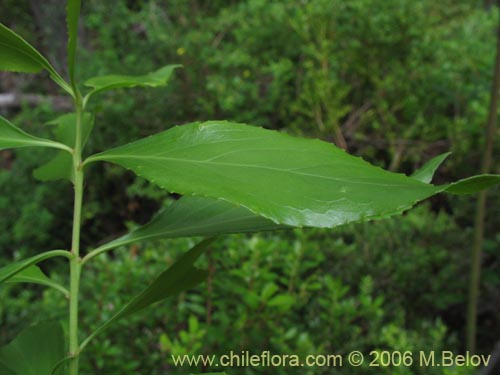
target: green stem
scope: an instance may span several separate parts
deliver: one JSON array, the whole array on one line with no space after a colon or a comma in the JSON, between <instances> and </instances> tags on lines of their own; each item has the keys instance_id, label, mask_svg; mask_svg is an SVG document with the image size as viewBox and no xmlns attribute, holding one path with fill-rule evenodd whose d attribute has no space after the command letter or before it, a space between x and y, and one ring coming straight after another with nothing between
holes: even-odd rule
<instances>
[{"instance_id":1,"label":"green stem","mask_svg":"<svg viewBox=\"0 0 500 375\"><path fill-rule=\"evenodd\" d=\"M67 2L67 21L69 38L67 52L70 81L73 94L76 117L75 145L73 155L73 167L74 201L72 242L71 251L74 256L70 261L70 292L68 333L69 337L69 355L68 375L78 375L79 371L79 350L78 327L78 305L81 268L80 246L81 217L83 196L84 176L82 161L82 126L84 109L84 105L81 94L78 88L75 76L76 53L78 37L78 22L81 6L81 0L72 0Z\"/></svg>"},{"instance_id":2,"label":"green stem","mask_svg":"<svg viewBox=\"0 0 500 375\"><path fill-rule=\"evenodd\" d=\"M74 258L70 264L70 300L69 323L69 354L70 358L69 365L69 375L78 375L79 361L78 325L78 299L79 289L80 269L79 258Z\"/></svg>"},{"instance_id":3,"label":"green stem","mask_svg":"<svg viewBox=\"0 0 500 375\"><path fill-rule=\"evenodd\" d=\"M74 189L74 210L73 223L72 244L71 251L74 256L70 261L70 292L69 315L69 375L78 375L79 367L78 317L78 303L81 265L80 248L81 210L82 212L83 189L84 175L82 165L82 127L83 109L81 97L78 92L75 104L77 116L75 144L73 159Z\"/></svg>"}]
</instances>

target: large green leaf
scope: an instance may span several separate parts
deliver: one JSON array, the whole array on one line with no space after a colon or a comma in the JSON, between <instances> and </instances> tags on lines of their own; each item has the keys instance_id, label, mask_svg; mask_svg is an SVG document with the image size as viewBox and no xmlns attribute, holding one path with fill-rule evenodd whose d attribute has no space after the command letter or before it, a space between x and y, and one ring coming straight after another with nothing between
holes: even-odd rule
<instances>
[{"instance_id":1,"label":"large green leaf","mask_svg":"<svg viewBox=\"0 0 500 375\"><path fill-rule=\"evenodd\" d=\"M35 137L25 132L11 123L6 119L0 115L0 150L8 148L16 148L34 146L48 147L62 149L63 149L66 154L71 150L63 144L46 139Z\"/></svg>"},{"instance_id":2,"label":"large green leaf","mask_svg":"<svg viewBox=\"0 0 500 375\"><path fill-rule=\"evenodd\" d=\"M437 156L433 158L426 163L418 170L413 173L411 177L425 183L429 183L431 182L435 172L437 169L451 153L449 152Z\"/></svg>"},{"instance_id":3,"label":"large green leaf","mask_svg":"<svg viewBox=\"0 0 500 375\"><path fill-rule=\"evenodd\" d=\"M276 224L272 221L257 215L242 206L236 206L224 201L210 198L186 196L174 202L153 218L150 222L123 236L98 248L99 253L114 248L131 243L149 239L200 236L214 236L222 234L253 232L286 228L288 226Z\"/></svg>"},{"instance_id":4,"label":"large green leaf","mask_svg":"<svg viewBox=\"0 0 500 375\"><path fill-rule=\"evenodd\" d=\"M59 152L55 157L45 164L33 171L34 177L41 181L50 181L62 179L73 180L73 162L71 154ZM60 116L47 124L55 126L55 132L56 139L70 147L74 147L76 136L76 113L70 113ZM82 124L82 148L86 143L92 130L94 123L94 118L92 114L84 112Z\"/></svg>"},{"instance_id":5,"label":"large green leaf","mask_svg":"<svg viewBox=\"0 0 500 375\"><path fill-rule=\"evenodd\" d=\"M48 71L52 79L71 95L74 95L71 88L44 57L33 47L20 36L4 25L0 23L0 70L16 72L33 73L37 73L44 69Z\"/></svg>"},{"instance_id":6,"label":"large green leaf","mask_svg":"<svg viewBox=\"0 0 500 375\"><path fill-rule=\"evenodd\" d=\"M82 342L81 350L96 336L101 333L118 320L124 318L142 310L147 307L168 297L173 296L181 292L194 287L206 279L207 272L196 268L192 265L206 249L208 245L212 242L212 238L202 241L195 246L181 257L181 258L165 271L160 274L156 280L130 302L121 309L111 318L94 331L89 337Z\"/></svg>"},{"instance_id":7,"label":"large green leaf","mask_svg":"<svg viewBox=\"0 0 500 375\"><path fill-rule=\"evenodd\" d=\"M69 291L65 288L59 284L53 281L42 272L38 266L34 265L24 269L18 273L11 277L4 282L9 283L32 283L42 285L53 288L62 292L65 296L69 297Z\"/></svg>"},{"instance_id":8,"label":"large green leaf","mask_svg":"<svg viewBox=\"0 0 500 375\"><path fill-rule=\"evenodd\" d=\"M53 367L65 356L65 343L63 329L59 323L51 322L39 324L31 327L22 332L9 344L0 349L0 370L5 369L9 370L5 374L20 375L51 375ZM61 368L54 374L59 375L63 374L63 369Z\"/></svg>"},{"instance_id":9,"label":"large green leaf","mask_svg":"<svg viewBox=\"0 0 500 375\"><path fill-rule=\"evenodd\" d=\"M138 76L122 75L110 75L95 77L91 78L85 82L85 85L92 88L92 91L88 94L90 95L107 90L119 88L128 88L140 86L141 87L158 87L166 85L175 68L181 67L181 65L167 65L153 72L143 75Z\"/></svg>"},{"instance_id":10,"label":"large green leaf","mask_svg":"<svg viewBox=\"0 0 500 375\"><path fill-rule=\"evenodd\" d=\"M67 0L67 15L66 20L68 32L68 41L67 50L69 73L71 82L74 88L76 86L75 79L75 73L76 53L78 33L78 24L80 12L81 4L81 0Z\"/></svg>"},{"instance_id":11,"label":"large green leaf","mask_svg":"<svg viewBox=\"0 0 500 375\"><path fill-rule=\"evenodd\" d=\"M448 186L434 186L401 174L392 173L371 165L361 159L350 155L328 143L317 140L296 138L276 132L240 124L213 121L180 126L136 142L89 157L86 163L102 160L113 162L129 169L169 191L187 195L197 195L221 199L246 208L277 223L298 226L333 227L351 222L368 220L386 217L403 212L419 201L446 190ZM500 183L500 176L493 176L476 188L483 188L488 184ZM460 191L461 182L453 184L453 192Z\"/></svg>"},{"instance_id":12,"label":"large green leaf","mask_svg":"<svg viewBox=\"0 0 500 375\"><path fill-rule=\"evenodd\" d=\"M31 266L45 260L53 257L62 256L68 258L72 256L70 252L63 250L54 250L46 252L40 254L8 265L0 269L0 283L4 282L15 275Z\"/></svg>"}]
</instances>

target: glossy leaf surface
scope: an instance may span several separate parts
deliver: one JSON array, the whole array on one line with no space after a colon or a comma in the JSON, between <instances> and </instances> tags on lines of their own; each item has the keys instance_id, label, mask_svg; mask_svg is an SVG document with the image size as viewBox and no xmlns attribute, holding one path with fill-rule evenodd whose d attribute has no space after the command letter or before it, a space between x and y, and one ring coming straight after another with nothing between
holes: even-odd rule
<instances>
[{"instance_id":1,"label":"glossy leaf surface","mask_svg":"<svg viewBox=\"0 0 500 375\"><path fill-rule=\"evenodd\" d=\"M0 369L8 370L7 374L18 375L49 375L54 367L65 355L65 343L63 330L60 324L55 322L43 323L30 327L22 332L10 343L0 349ZM58 375L63 375L63 369L60 369L54 373Z\"/></svg>"},{"instance_id":2,"label":"glossy leaf surface","mask_svg":"<svg viewBox=\"0 0 500 375\"><path fill-rule=\"evenodd\" d=\"M16 148L33 146L57 148L60 149L66 149L67 147L60 143L45 139L33 136L25 132L11 123L6 119L0 115L0 150L8 148ZM64 152L69 155L67 151Z\"/></svg>"},{"instance_id":3,"label":"glossy leaf surface","mask_svg":"<svg viewBox=\"0 0 500 375\"><path fill-rule=\"evenodd\" d=\"M153 72L143 75L136 76L128 75L112 75L100 76L91 78L85 82L85 85L92 88L91 94L107 90L120 88L143 87L158 87L166 85L172 74L175 69L181 67L181 65L167 65Z\"/></svg>"},{"instance_id":4,"label":"glossy leaf surface","mask_svg":"<svg viewBox=\"0 0 500 375\"><path fill-rule=\"evenodd\" d=\"M72 95L72 90L64 80L55 70L47 60L33 47L20 36L4 25L0 23L0 70L13 72L36 73L44 69L48 71L52 79L68 92Z\"/></svg>"},{"instance_id":5,"label":"glossy leaf surface","mask_svg":"<svg viewBox=\"0 0 500 375\"><path fill-rule=\"evenodd\" d=\"M173 296L181 292L194 287L206 279L207 275L206 271L195 268L193 264L206 249L213 240L209 239L199 243L186 253L168 269L160 274L156 280L130 302L121 309L110 319L103 324L84 341L81 346L83 348L96 336L118 320L124 318L142 310L147 307L168 297Z\"/></svg>"},{"instance_id":6,"label":"glossy leaf surface","mask_svg":"<svg viewBox=\"0 0 500 375\"><path fill-rule=\"evenodd\" d=\"M332 227L352 222L382 218L401 213L419 201L446 190L448 186L434 186L401 174L392 173L371 165L360 158L352 156L326 142L291 137L277 132L240 124L212 121L180 126L133 143L92 156L86 162L106 160L130 169L168 191L188 195L196 195L225 200L235 205L241 205L258 215L263 216L277 223L298 226ZM491 184L499 183L498 176L483 182ZM460 183L454 183L454 192L460 191ZM476 184L476 188L485 188L484 184Z\"/></svg>"}]
</instances>

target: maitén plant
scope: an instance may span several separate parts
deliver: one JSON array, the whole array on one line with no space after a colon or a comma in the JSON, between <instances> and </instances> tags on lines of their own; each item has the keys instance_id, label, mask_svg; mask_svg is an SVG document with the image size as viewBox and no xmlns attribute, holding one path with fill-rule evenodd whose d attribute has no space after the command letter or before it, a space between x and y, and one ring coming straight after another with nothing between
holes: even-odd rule
<instances>
[{"instance_id":1,"label":"mait\u00e9n plant","mask_svg":"<svg viewBox=\"0 0 500 375\"><path fill-rule=\"evenodd\" d=\"M55 119L55 139L44 139L30 135L0 116L0 148L43 147L59 149L57 155L48 163L35 170L35 177L43 181L61 179L70 180L74 187L74 208L71 248L46 251L27 259L0 268L0 282L28 282L41 284L61 291L69 300L67 339L59 323L39 324L24 331L8 345L0 349L0 373L21 375L78 374L80 354L91 341L115 322L170 296L193 287L205 279L206 273L194 266L195 261L205 250L212 237L223 234L306 226L330 228L352 222L378 219L400 214L422 200L439 193L470 194L500 182L499 175L480 175L438 187L430 184L433 174L448 154L435 157L411 176L393 173L380 169L329 144L318 140L294 138L280 133L246 125L220 121L197 122L176 127L144 139L83 158L82 152L94 126L93 115L87 112L87 104L99 93L117 88L165 86L178 65L169 65L143 76L108 75L91 78L82 85L75 79L78 22L81 0L68 0L67 5L68 44L67 49L69 83L65 80L39 52L13 31L0 23L0 69L6 71L34 73L44 70L72 99L75 111ZM140 294L116 312L112 318L98 325L93 333L82 339L78 330L79 288L85 265L99 254L130 243L150 238L169 238L202 236L207 238L188 251ZM80 232L85 170L98 162L111 162L128 169L166 190L184 196L156 215L151 222L115 240L83 253L80 248ZM69 261L69 286L63 286L49 279L35 264L54 257L63 257Z\"/></svg>"}]
</instances>

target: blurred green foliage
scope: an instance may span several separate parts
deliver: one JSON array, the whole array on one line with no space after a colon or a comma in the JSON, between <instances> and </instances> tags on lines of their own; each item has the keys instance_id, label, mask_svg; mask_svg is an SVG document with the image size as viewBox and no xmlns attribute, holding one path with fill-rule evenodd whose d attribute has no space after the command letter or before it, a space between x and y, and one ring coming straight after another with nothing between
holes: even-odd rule
<instances>
[{"instance_id":1,"label":"blurred green foliage","mask_svg":"<svg viewBox=\"0 0 500 375\"><path fill-rule=\"evenodd\" d=\"M184 64L166 89L134 89L102 94L92 110L96 112L96 131L87 148L89 153L137 139L178 124L196 120L227 119L329 140L372 162L407 174L435 155L450 149L454 154L436 176L437 184L477 172L480 164L482 127L486 118L492 70L497 11L476 1L390 0L302 0L298 1L232 0L132 0L111 2L83 0L82 48L78 75L83 79L107 73L142 74L169 63ZM336 231L302 230L255 236L233 236L216 243L205 263L212 273L208 285L119 324L108 336L92 343L83 361L86 373L176 373L168 357L171 352L223 354L230 350L270 350L277 353L325 353L380 348L400 350L461 350L469 251L474 204L472 199L439 197L402 218L341 228ZM52 248L64 248L69 242L72 197L70 184L59 182L40 184L31 177L31 171L52 157L35 150L0 151L0 259L1 263ZM89 268L90 285L82 284L82 320L87 332L134 295L191 243L189 239L169 242L139 244L99 258ZM112 164L90 168L85 193L83 247L89 249L150 218L167 195ZM2 21L13 27L54 60L64 55L63 20L52 22L61 2L48 0L42 12L36 1L7 1L2 4ZM0 314L0 342L7 342L27 323L44 316L63 318L67 304L54 291L2 286ZM488 216L480 313L479 342L482 351L489 351L500 334L499 216ZM46 105L10 113L16 123L33 134L49 134L43 123L59 115ZM1 91L58 92L43 76L8 75L0 84ZM43 268L54 278L67 271L60 262L48 262ZM488 195L492 209L500 204L498 188ZM363 368L363 373L396 373L394 368L381 372ZM421 374L422 369L412 368L403 374ZM434 367L424 373L445 374ZM267 373L249 370L237 369L238 373ZM65 66L60 58L54 66ZM342 375L354 370L343 368Z\"/></svg>"},{"instance_id":2,"label":"blurred green foliage","mask_svg":"<svg viewBox=\"0 0 500 375\"><path fill-rule=\"evenodd\" d=\"M467 269L464 260L469 234L465 233L460 237L446 236L457 231L456 225L447 215L430 213L428 206L422 206L402 218L345 227L333 235L321 231L299 230L248 236L231 236L216 242L200 265L208 269L210 274L207 284L174 300L168 300L117 325L108 334L93 342L83 358L84 372L109 374L138 372L156 374L166 370L173 374L187 373L190 369L173 367L169 354L222 354L247 350L257 353L266 350L276 353L311 354L334 353L345 354L352 350L367 352L371 350L459 350L459 337L448 329L441 317L453 317L454 310L463 308L465 281L456 278ZM114 255L105 254L89 265L86 272L88 283L82 284L82 327L88 333L141 290L182 252L194 244L191 239L156 241L117 250ZM52 318L63 318L66 302L59 294L51 290L30 293L18 286L1 289L1 300L16 300L1 311L2 322L16 322L21 315L25 323L37 320L41 309ZM317 368L298 372L291 368L277 368L272 371L277 374L328 374L329 368ZM441 370L415 367L398 373L413 374L442 374ZM265 374L268 369L236 369L241 374ZM356 374L359 370L347 367L338 370L343 374ZM366 367L362 373L379 374L380 370ZM445 244L438 244L444 235L448 239ZM15 330L10 330L5 336L12 336Z\"/></svg>"}]
</instances>

